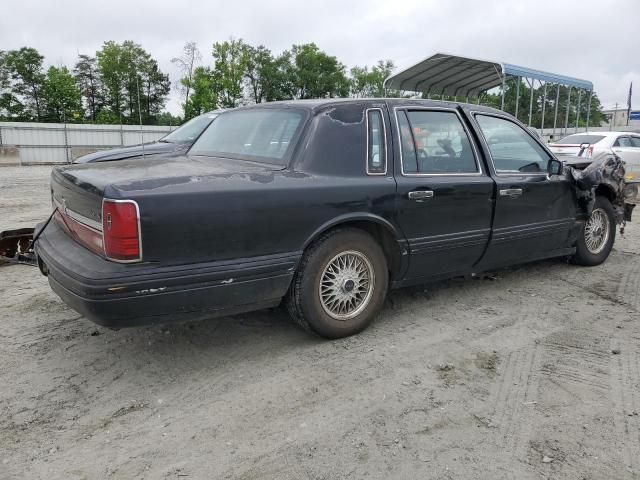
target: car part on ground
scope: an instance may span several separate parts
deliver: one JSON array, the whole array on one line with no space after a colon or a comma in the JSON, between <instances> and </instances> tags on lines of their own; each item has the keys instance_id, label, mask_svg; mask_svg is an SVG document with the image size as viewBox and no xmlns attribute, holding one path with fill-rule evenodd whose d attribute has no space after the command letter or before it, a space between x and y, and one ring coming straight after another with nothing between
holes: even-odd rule
<instances>
[{"instance_id":1,"label":"car part on ground","mask_svg":"<svg viewBox=\"0 0 640 480\"><path fill-rule=\"evenodd\" d=\"M24 228L20 229L10 230L0 232L0 266L4 265L17 263L21 264L36 265L36 260L32 245L34 234L34 228Z\"/></svg>"}]
</instances>

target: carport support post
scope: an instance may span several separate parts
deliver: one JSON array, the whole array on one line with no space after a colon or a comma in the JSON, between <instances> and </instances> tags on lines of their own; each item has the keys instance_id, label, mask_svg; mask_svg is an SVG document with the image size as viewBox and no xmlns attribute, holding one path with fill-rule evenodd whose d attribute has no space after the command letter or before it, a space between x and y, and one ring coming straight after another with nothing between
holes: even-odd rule
<instances>
[{"instance_id":1,"label":"carport support post","mask_svg":"<svg viewBox=\"0 0 640 480\"><path fill-rule=\"evenodd\" d=\"M580 109L581 99L581 90L578 90L578 97L577 110L575 128L574 133L577 133L579 124Z\"/></svg>"},{"instance_id":2,"label":"carport support post","mask_svg":"<svg viewBox=\"0 0 640 480\"><path fill-rule=\"evenodd\" d=\"M521 77L519 76L515 78L517 79L516 98L515 114L516 120L518 117L519 97L520 85Z\"/></svg>"},{"instance_id":3,"label":"carport support post","mask_svg":"<svg viewBox=\"0 0 640 480\"><path fill-rule=\"evenodd\" d=\"M554 121L553 126L553 131L552 135L555 137L558 113L558 109L560 93L560 84L557 84L556 94L555 105Z\"/></svg>"},{"instance_id":4,"label":"carport support post","mask_svg":"<svg viewBox=\"0 0 640 480\"><path fill-rule=\"evenodd\" d=\"M544 127L545 109L546 105L547 89L547 84L545 81L544 86L543 92L542 113L541 127L540 132L541 136L543 135Z\"/></svg>"},{"instance_id":5,"label":"carport support post","mask_svg":"<svg viewBox=\"0 0 640 480\"><path fill-rule=\"evenodd\" d=\"M570 105L571 93L571 89L572 87L570 86L568 91L568 95L566 111L564 129L564 134L565 136L567 132L569 113Z\"/></svg>"},{"instance_id":6,"label":"carport support post","mask_svg":"<svg viewBox=\"0 0 640 480\"><path fill-rule=\"evenodd\" d=\"M533 100L534 94L534 88L535 80L533 77L530 84L529 84L530 90L530 104L528 122L528 127L531 127L532 115ZM527 79L527 83L529 83L528 80Z\"/></svg>"},{"instance_id":7,"label":"carport support post","mask_svg":"<svg viewBox=\"0 0 640 480\"><path fill-rule=\"evenodd\" d=\"M501 110L504 111L505 105L505 96L506 78L506 74L504 74L502 78L502 83L501 102Z\"/></svg>"},{"instance_id":8,"label":"carport support post","mask_svg":"<svg viewBox=\"0 0 640 480\"><path fill-rule=\"evenodd\" d=\"M587 112L586 128L586 132L590 131L589 130L590 110L592 94L592 90L590 90L589 93L588 103ZM1 143L1 137L0 139L0 145Z\"/></svg>"}]
</instances>

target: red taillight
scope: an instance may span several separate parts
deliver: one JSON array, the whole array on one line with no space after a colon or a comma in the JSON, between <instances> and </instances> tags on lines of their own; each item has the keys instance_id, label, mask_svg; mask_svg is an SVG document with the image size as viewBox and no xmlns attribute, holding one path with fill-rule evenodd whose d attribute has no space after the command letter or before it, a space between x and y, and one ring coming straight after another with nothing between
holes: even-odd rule
<instances>
[{"instance_id":1,"label":"red taillight","mask_svg":"<svg viewBox=\"0 0 640 480\"><path fill-rule=\"evenodd\" d=\"M594 146L592 145L588 147L587 152L587 158L591 158L593 154Z\"/></svg>"},{"instance_id":2,"label":"red taillight","mask_svg":"<svg viewBox=\"0 0 640 480\"><path fill-rule=\"evenodd\" d=\"M134 201L126 200L117 201L104 199L103 204L102 218L103 222L103 234L104 252L107 258L119 261L136 261L141 259L141 250L139 224L139 217L138 206Z\"/></svg>"}]
</instances>

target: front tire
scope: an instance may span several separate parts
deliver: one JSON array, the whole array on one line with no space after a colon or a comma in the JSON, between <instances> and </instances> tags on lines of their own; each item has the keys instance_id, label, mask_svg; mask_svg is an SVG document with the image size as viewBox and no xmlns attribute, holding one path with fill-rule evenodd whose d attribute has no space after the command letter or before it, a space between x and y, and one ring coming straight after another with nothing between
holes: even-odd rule
<instances>
[{"instance_id":1,"label":"front tire","mask_svg":"<svg viewBox=\"0 0 640 480\"><path fill-rule=\"evenodd\" d=\"M383 305L388 286L388 270L385 255L375 239L362 230L351 228L333 230L325 234L308 248L294 277L286 302L291 317L304 328L323 337L332 339L346 337L360 332L370 324Z\"/></svg>"},{"instance_id":2,"label":"front tire","mask_svg":"<svg viewBox=\"0 0 640 480\"><path fill-rule=\"evenodd\" d=\"M594 266L599 265L607 259L612 249L615 240L616 232L615 214L610 201L605 197L601 196L597 196L590 216L581 227L576 244L576 252L572 258L573 262L580 265L589 266Z\"/></svg>"}]
</instances>

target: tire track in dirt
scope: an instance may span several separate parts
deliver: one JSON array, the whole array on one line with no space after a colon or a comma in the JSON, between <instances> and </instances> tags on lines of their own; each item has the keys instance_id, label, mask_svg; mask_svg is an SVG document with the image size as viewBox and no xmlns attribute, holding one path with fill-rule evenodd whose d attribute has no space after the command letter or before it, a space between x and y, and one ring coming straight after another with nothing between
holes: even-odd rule
<instances>
[{"instance_id":1,"label":"tire track in dirt","mask_svg":"<svg viewBox=\"0 0 640 480\"><path fill-rule=\"evenodd\" d=\"M498 445L517 459L524 460L529 438L531 434L531 422L526 421L535 403L537 387L537 372L540 360L538 345L535 344L512 352L507 356L500 380L495 391L493 402L492 424L497 427L499 432L497 436Z\"/></svg>"},{"instance_id":2,"label":"tire track in dirt","mask_svg":"<svg viewBox=\"0 0 640 480\"><path fill-rule=\"evenodd\" d=\"M610 363L611 395L614 406L614 421L617 433L622 442L623 457L626 465L631 471L634 478L640 478L640 356L637 342L627 337L625 340L621 341L620 354L611 356Z\"/></svg>"},{"instance_id":3,"label":"tire track in dirt","mask_svg":"<svg viewBox=\"0 0 640 480\"><path fill-rule=\"evenodd\" d=\"M618 287L616 295L620 301L630 306L635 310L640 310L640 262L636 261L631 262L632 266L625 271Z\"/></svg>"}]
</instances>

